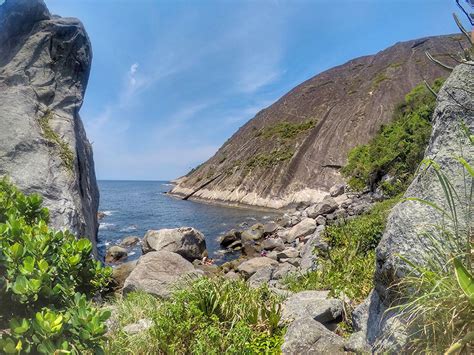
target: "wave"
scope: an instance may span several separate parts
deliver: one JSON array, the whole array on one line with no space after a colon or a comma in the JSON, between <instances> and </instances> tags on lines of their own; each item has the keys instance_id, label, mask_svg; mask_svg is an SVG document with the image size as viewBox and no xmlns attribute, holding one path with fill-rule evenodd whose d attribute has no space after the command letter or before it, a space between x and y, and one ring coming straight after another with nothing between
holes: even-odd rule
<instances>
[{"instance_id":1,"label":"wave","mask_svg":"<svg viewBox=\"0 0 474 355\"><path fill-rule=\"evenodd\" d=\"M116 212L117 211L102 211L103 214L107 216L111 216L112 214Z\"/></svg>"},{"instance_id":2,"label":"wave","mask_svg":"<svg viewBox=\"0 0 474 355\"><path fill-rule=\"evenodd\" d=\"M115 228L115 224L111 223L100 223L99 226L99 230L109 230L113 228L114 226Z\"/></svg>"},{"instance_id":3,"label":"wave","mask_svg":"<svg viewBox=\"0 0 474 355\"><path fill-rule=\"evenodd\" d=\"M137 226L135 225L130 225L130 226L120 229L120 232L129 232L137 230Z\"/></svg>"}]
</instances>

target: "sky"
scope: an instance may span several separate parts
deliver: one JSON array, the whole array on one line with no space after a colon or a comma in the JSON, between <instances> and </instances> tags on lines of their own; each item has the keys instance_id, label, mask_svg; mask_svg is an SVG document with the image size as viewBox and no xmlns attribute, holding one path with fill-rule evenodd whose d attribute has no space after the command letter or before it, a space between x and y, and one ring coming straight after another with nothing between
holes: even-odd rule
<instances>
[{"instance_id":1,"label":"sky","mask_svg":"<svg viewBox=\"0 0 474 355\"><path fill-rule=\"evenodd\" d=\"M97 178L120 180L168 180L181 176L213 155L228 138L260 110L268 106L301 82L325 70L359 56L373 54L397 42L428 36L458 32L450 14L456 10L454 0L291 0L238 0L45 0L51 12L58 15L79 18L84 24L92 43L93 59L89 82L81 114L89 139L93 146Z\"/></svg>"}]
</instances>

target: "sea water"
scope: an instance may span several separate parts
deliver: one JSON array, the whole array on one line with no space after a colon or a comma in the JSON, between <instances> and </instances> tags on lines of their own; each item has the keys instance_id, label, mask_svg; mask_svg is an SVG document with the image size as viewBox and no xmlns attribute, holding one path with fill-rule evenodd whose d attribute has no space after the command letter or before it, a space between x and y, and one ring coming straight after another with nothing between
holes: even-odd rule
<instances>
[{"instance_id":1,"label":"sea water","mask_svg":"<svg viewBox=\"0 0 474 355\"><path fill-rule=\"evenodd\" d=\"M233 228L241 229L259 222L264 223L275 218L280 214L253 209L228 207L181 200L164 194L173 187L168 181L107 181L103 180L98 182L100 193L100 203L99 210L105 213L105 217L100 221L98 240L99 253L103 257L107 248L112 245L117 244L126 236L137 236L142 238L147 230L153 229L172 228L187 226L196 228L204 234L209 254L213 258L221 262L231 259L233 254L223 254L217 239L223 233ZM140 246L137 246L130 251L128 261L138 258L141 254Z\"/></svg>"}]
</instances>

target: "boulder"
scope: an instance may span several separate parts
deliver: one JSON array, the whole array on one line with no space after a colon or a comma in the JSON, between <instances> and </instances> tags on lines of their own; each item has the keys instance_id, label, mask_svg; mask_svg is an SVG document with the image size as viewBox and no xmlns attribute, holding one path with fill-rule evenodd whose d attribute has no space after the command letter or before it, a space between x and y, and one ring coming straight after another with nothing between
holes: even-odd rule
<instances>
[{"instance_id":1,"label":"boulder","mask_svg":"<svg viewBox=\"0 0 474 355\"><path fill-rule=\"evenodd\" d=\"M98 215L99 193L95 175L92 147L87 138L79 112L82 105L91 67L92 53L91 44L83 25L78 19L51 15L43 0L0 1L0 176L7 176L25 194L38 193L43 196L44 205L50 212L50 226L58 230L68 229L74 234L86 237L91 241L96 255L96 239L98 228Z\"/></svg>"},{"instance_id":2,"label":"boulder","mask_svg":"<svg viewBox=\"0 0 474 355\"><path fill-rule=\"evenodd\" d=\"M264 226L261 224L256 224L254 225L248 229L242 232L242 236L241 237L243 242L254 241L260 240L263 237L264 233Z\"/></svg>"},{"instance_id":3,"label":"boulder","mask_svg":"<svg viewBox=\"0 0 474 355\"><path fill-rule=\"evenodd\" d=\"M115 289L122 289L125 282L125 281L130 274L136 266L137 262L136 260L128 262L119 265L113 268L112 281L114 290Z\"/></svg>"},{"instance_id":4,"label":"boulder","mask_svg":"<svg viewBox=\"0 0 474 355\"><path fill-rule=\"evenodd\" d=\"M329 191L331 197L335 197L339 196L343 194L345 190L345 185L341 184L336 184L331 187Z\"/></svg>"},{"instance_id":5,"label":"boulder","mask_svg":"<svg viewBox=\"0 0 474 355\"><path fill-rule=\"evenodd\" d=\"M343 309L343 302L338 299L328 299L328 291L303 291L293 295L286 300L283 305L282 318L284 320L294 320L305 316L309 316L319 322L324 324L336 321L342 317Z\"/></svg>"},{"instance_id":6,"label":"boulder","mask_svg":"<svg viewBox=\"0 0 474 355\"><path fill-rule=\"evenodd\" d=\"M312 218L316 218L320 215L325 215L330 213L334 211L338 208L338 205L336 201L330 196L326 196L321 202L309 207L306 210L308 217Z\"/></svg>"},{"instance_id":7,"label":"boulder","mask_svg":"<svg viewBox=\"0 0 474 355\"><path fill-rule=\"evenodd\" d=\"M136 236L127 236L120 242L120 246L124 248L130 248L134 246L140 242L140 238Z\"/></svg>"},{"instance_id":8,"label":"boulder","mask_svg":"<svg viewBox=\"0 0 474 355\"><path fill-rule=\"evenodd\" d=\"M288 328L284 337L284 342L281 348L282 354L295 355L332 354L344 354L344 339L330 331L320 323L316 321L311 317L302 317L291 323Z\"/></svg>"},{"instance_id":9,"label":"boulder","mask_svg":"<svg viewBox=\"0 0 474 355\"><path fill-rule=\"evenodd\" d=\"M271 278L275 280L279 280L283 279L289 275L293 273L296 273L298 269L297 267L291 264L286 262L279 265L278 267L274 272Z\"/></svg>"},{"instance_id":10,"label":"boulder","mask_svg":"<svg viewBox=\"0 0 474 355\"><path fill-rule=\"evenodd\" d=\"M323 216L321 215L315 218L315 220L317 225L326 225L326 218Z\"/></svg>"},{"instance_id":11,"label":"boulder","mask_svg":"<svg viewBox=\"0 0 474 355\"><path fill-rule=\"evenodd\" d=\"M291 217L287 214L282 215L284 216L279 217L276 221L277 224L282 227L290 227L291 221Z\"/></svg>"},{"instance_id":12,"label":"boulder","mask_svg":"<svg viewBox=\"0 0 474 355\"><path fill-rule=\"evenodd\" d=\"M263 226L263 232L264 236L266 236L275 233L276 231L279 227L277 223L273 221L272 221L265 223Z\"/></svg>"},{"instance_id":13,"label":"boulder","mask_svg":"<svg viewBox=\"0 0 474 355\"><path fill-rule=\"evenodd\" d=\"M168 298L177 286L194 278L201 276L201 272L197 271L191 263L178 254L167 251L152 251L140 257L136 266L127 278L124 285L123 292L125 294L134 291L143 291L161 298Z\"/></svg>"},{"instance_id":14,"label":"boulder","mask_svg":"<svg viewBox=\"0 0 474 355\"><path fill-rule=\"evenodd\" d=\"M229 246L237 241L240 241L241 236L241 232L237 230L233 229L229 231L220 237L219 238L219 242L222 247L229 247Z\"/></svg>"},{"instance_id":15,"label":"boulder","mask_svg":"<svg viewBox=\"0 0 474 355\"><path fill-rule=\"evenodd\" d=\"M189 261L192 261L197 259L201 260L205 256L207 256L206 244L204 236L201 232L191 227L182 227L180 228L172 229L150 230L145 234L142 244L142 249L143 253L147 253L151 251L167 251L179 254Z\"/></svg>"},{"instance_id":16,"label":"boulder","mask_svg":"<svg viewBox=\"0 0 474 355\"><path fill-rule=\"evenodd\" d=\"M108 263L116 263L125 260L128 256L128 254L126 249L116 245L114 245L107 250L105 258L105 262Z\"/></svg>"},{"instance_id":17,"label":"boulder","mask_svg":"<svg viewBox=\"0 0 474 355\"><path fill-rule=\"evenodd\" d=\"M229 245L228 244L228 249L237 250L243 249L242 248L242 242L241 240L237 240L233 242Z\"/></svg>"},{"instance_id":18,"label":"boulder","mask_svg":"<svg viewBox=\"0 0 474 355\"><path fill-rule=\"evenodd\" d=\"M270 258L266 257L255 257L244 262L237 267L237 271L238 271L247 279L257 272L259 269L270 266L276 267L278 264L278 262Z\"/></svg>"},{"instance_id":19,"label":"boulder","mask_svg":"<svg viewBox=\"0 0 474 355\"><path fill-rule=\"evenodd\" d=\"M299 223L294 226L290 229L285 237L287 242L290 243L297 239L297 238L304 237L311 234L315 231L316 227L316 223L314 219L310 218L305 218Z\"/></svg>"},{"instance_id":20,"label":"boulder","mask_svg":"<svg viewBox=\"0 0 474 355\"><path fill-rule=\"evenodd\" d=\"M287 248L282 251L277 253L277 257L279 260L282 259L288 259L295 258L299 257L299 252L296 248L290 247L291 248Z\"/></svg>"},{"instance_id":21,"label":"boulder","mask_svg":"<svg viewBox=\"0 0 474 355\"><path fill-rule=\"evenodd\" d=\"M224 274L224 278L231 280L240 280L241 278L239 274L232 270Z\"/></svg>"},{"instance_id":22,"label":"boulder","mask_svg":"<svg viewBox=\"0 0 474 355\"><path fill-rule=\"evenodd\" d=\"M453 225L436 210L428 205L412 200L403 200L391 210L384 234L376 250L376 269L374 278L375 290L370 299L367 340L380 352L390 348L400 352L406 339L394 312L386 312L387 308L393 305L398 297L398 290L394 285L409 272L410 268L402 259L418 265L424 265L429 258L434 259L433 253L437 253L436 257L445 258L439 252L439 247L433 245L433 240L446 237L440 231L439 223L444 223L442 227L444 231L453 231ZM474 148L462 132L461 121L467 126L470 132L474 132L474 102L472 94L474 90L474 63L470 62L456 67L438 93L437 104L433 117L433 129L428 147L425 152L425 159L433 159L443 172L450 183L459 196L460 201L456 201L458 211L462 210L460 205L467 206L470 198L463 191L471 191L471 182L466 182L466 174L461 164L454 158L462 154L465 160L472 166L474 162ZM405 193L405 197L414 197L423 199L440 206L446 206L447 202L442 186L438 180L435 169L429 168L419 172ZM441 240L447 260L449 256L451 244ZM430 233L430 238L419 238L426 232ZM463 219L460 226L465 224Z\"/></svg>"},{"instance_id":23,"label":"boulder","mask_svg":"<svg viewBox=\"0 0 474 355\"><path fill-rule=\"evenodd\" d=\"M269 283L269 282L272 278L275 267L273 266L265 266L265 267L258 269L248 280L250 286L256 288Z\"/></svg>"},{"instance_id":24,"label":"boulder","mask_svg":"<svg viewBox=\"0 0 474 355\"><path fill-rule=\"evenodd\" d=\"M268 238L262 241L261 245L264 250L270 250L268 251L275 250L280 251L284 249L285 247L283 240L279 237L275 238Z\"/></svg>"}]
</instances>

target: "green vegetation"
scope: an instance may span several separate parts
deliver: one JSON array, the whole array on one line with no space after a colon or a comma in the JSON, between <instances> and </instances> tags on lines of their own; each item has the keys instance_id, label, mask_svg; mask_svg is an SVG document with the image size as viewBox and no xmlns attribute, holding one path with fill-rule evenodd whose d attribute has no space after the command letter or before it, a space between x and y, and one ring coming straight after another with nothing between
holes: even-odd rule
<instances>
[{"instance_id":1,"label":"green vegetation","mask_svg":"<svg viewBox=\"0 0 474 355\"><path fill-rule=\"evenodd\" d=\"M474 272L473 253L474 247L472 217L473 205L474 168L462 156L455 159L465 168L465 186L457 191L437 164L430 160L425 162L427 168L434 170L445 195L447 210L428 201L413 198L409 199L422 203L438 211L440 223L435 229L420 236L429 242L429 255L423 257L423 263L415 264L402 257L411 269L411 273L392 288L399 291L399 299L403 300L402 304L393 308L401 312L400 316L409 326L408 350L412 353L439 353L454 354L471 353L474 339ZM474 136L463 126L470 144L474 144Z\"/></svg>"},{"instance_id":2,"label":"green vegetation","mask_svg":"<svg viewBox=\"0 0 474 355\"><path fill-rule=\"evenodd\" d=\"M48 228L49 211L42 207L42 198L36 194L26 196L4 178L0 182L0 273L2 277L0 281L0 353L14 354L21 353L36 353L51 354L56 352L79 354L88 351L100 352L106 329L104 321L109 317L108 312L99 310L91 305L86 298L102 291L108 282L111 272L110 268L103 268L99 262L91 258L92 244L88 239L78 239L67 231L54 231Z\"/></svg>"},{"instance_id":3,"label":"green vegetation","mask_svg":"<svg viewBox=\"0 0 474 355\"><path fill-rule=\"evenodd\" d=\"M290 275L285 281L290 290L296 292L309 289L330 290L332 295L336 297L344 295L354 301L359 302L366 298L373 287L373 277L375 265L375 248L378 244L385 228L386 220L391 208L398 202L400 198L394 198L378 203L367 213L347 221L343 224L328 226L323 235L324 240L328 243L329 248L327 252L315 251L318 255L318 270L304 275Z\"/></svg>"},{"instance_id":4,"label":"green vegetation","mask_svg":"<svg viewBox=\"0 0 474 355\"><path fill-rule=\"evenodd\" d=\"M382 82L391 79L384 73L386 72L382 72L382 73L377 74L375 78L373 79L372 84L372 90L376 90L380 85Z\"/></svg>"},{"instance_id":5,"label":"green vegetation","mask_svg":"<svg viewBox=\"0 0 474 355\"><path fill-rule=\"evenodd\" d=\"M70 147L68 143L63 140L50 126L50 121L53 116L53 111L48 111L39 119L39 123L43 133L44 138L55 145L56 145L59 150L59 155L64 165L68 170L72 172L74 167L74 154Z\"/></svg>"},{"instance_id":6,"label":"green vegetation","mask_svg":"<svg viewBox=\"0 0 474 355\"><path fill-rule=\"evenodd\" d=\"M111 336L107 346L107 352L113 354L222 354L278 353L283 340L284 329L278 326L280 319L280 301L265 287L254 289L243 281L201 278L183 289L178 291L168 300L160 300L143 293L133 293L116 303L119 325ZM123 331L123 327L144 318L152 320L153 324L150 329L135 335L129 335Z\"/></svg>"},{"instance_id":7,"label":"green vegetation","mask_svg":"<svg viewBox=\"0 0 474 355\"><path fill-rule=\"evenodd\" d=\"M294 150L286 146L281 147L283 148L273 150L269 153L260 153L252 157L245 165L245 169L249 170L253 168L260 167L268 168L274 166L283 161L288 160L292 158L294 154Z\"/></svg>"},{"instance_id":8,"label":"green vegetation","mask_svg":"<svg viewBox=\"0 0 474 355\"><path fill-rule=\"evenodd\" d=\"M431 133L431 125L430 121L435 105L435 98L423 83L416 87L405 97L405 101L396 108L393 122L381 128L379 133L366 145L360 145L349 152L348 163L342 170L343 175L349 179L349 185L356 190L361 190L369 186L372 190L380 183L380 179L387 174L394 177L394 182L384 182L382 188L390 197L404 191L421 161ZM433 90L438 92L443 82L441 79L434 81Z\"/></svg>"},{"instance_id":9,"label":"green vegetation","mask_svg":"<svg viewBox=\"0 0 474 355\"><path fill-rule=\"evenodd\" d=\"M286 140L292 140L301 133L307 131L311 129L315 126L316 122L315 120L308 120L301 123L294 123L285 121L279 122L271 126L264 128L257 132L256 136L266 138L273 138L277 137Z\"/></svg>"}]
</instances>

